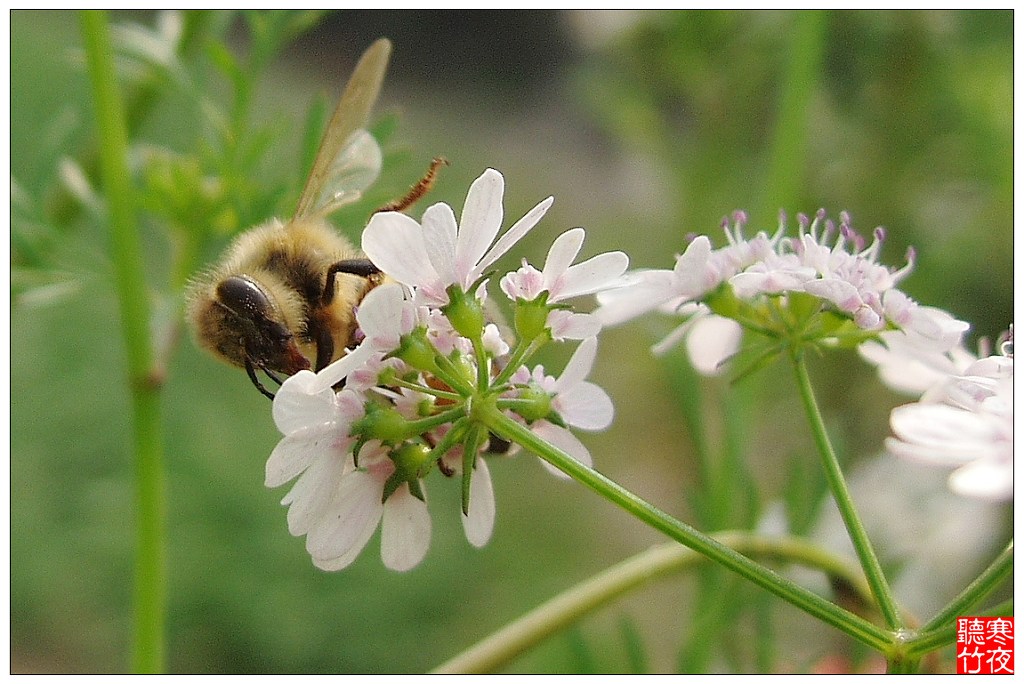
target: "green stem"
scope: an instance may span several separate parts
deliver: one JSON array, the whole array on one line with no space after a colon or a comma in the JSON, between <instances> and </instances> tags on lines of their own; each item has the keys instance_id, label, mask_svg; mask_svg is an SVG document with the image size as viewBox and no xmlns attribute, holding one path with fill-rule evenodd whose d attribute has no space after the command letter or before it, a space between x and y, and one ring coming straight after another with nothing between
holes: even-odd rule
<instances>
[{"instance_id":1,"label":"green stem","mask_svg":"<svg viewBox=\"0 0 1024 684\"><path fill-rule=\"evenodd\" d=\"M436 668L433 674L482 673L492 672L508 663L515 657L589 613L633 589L663 576L668 573L685 569L706 560L703 555L674 543L668 543L651 548L608 569L553 598ZM719 543L738 552L784 563L797 563L821 570L830 577L843 579L869 599L869 590L861 576L850 569L840 559L801 539L789 537L767 538L744 532L723 532L713 536Z\"/></svg>"},{"instance_id":2,"label":"green stem","mask_svg":"<svg viewBox=\"0 0 1024 684\"><path fill-rule=\"evenodd\" d=\"M841 630L874 649L884 651L891 643L890 635L880 628L749 559L741 554L665 513L616 483L539 438L531 431L500 412L495 406L481 402L474 407L473 416L501 438L515 442L532 451L549 463L609 501L617 505L643 522L699 553L735 572L824 622Z\"/></svg>"},{"instance_id":3,"label":"green stem","mask_svg":"<svg viewBox=\"0 0 1024 684\"><path fill-rule=\"evenodd\" d=\"M900 631L904 626L889 586L851 498L839 462L829 438L822 416L816 401L803 354L798 351L792 355L797 382L813 435L821 457L827 481L875 598L886 623L894 631Z\"/></svg>"},{"instance_id":4,"label":"green stem","mask_svg":"<svg viewBox=\"0 0 1024 684\"><path fill-rule=\"evenodd\" d=\"M133 666L135 673L156 673L164 670L165 577L164 560L164 493L162 459L162 436L159 386L152 373L153 354L149 326L150 317L140 240L135 228L133 197L127 165L127 139L122 102L118 89L106 15L102 12L86 11L80 15L99 131L101 174L110 221L111 247L115 286L121 311L122 336L125 344L132 411L136 476L136 512L137 516L134 601L135 623Z\"/></svg>"},{"instance_id":5,"label":"green stem","mask_svg":"<svg viewBox=\"0 0 1024 684\"><path fill-rule=\"evenodd\" d=\"M956 637L957 629L957 624L953 620L927 633L923 632L908 641L906 651L909 656L919 657L953 643ZM971 610L973 616L1013 616L1013 599L1008 600L983 610Z\"/></svg>"}]
</instances>

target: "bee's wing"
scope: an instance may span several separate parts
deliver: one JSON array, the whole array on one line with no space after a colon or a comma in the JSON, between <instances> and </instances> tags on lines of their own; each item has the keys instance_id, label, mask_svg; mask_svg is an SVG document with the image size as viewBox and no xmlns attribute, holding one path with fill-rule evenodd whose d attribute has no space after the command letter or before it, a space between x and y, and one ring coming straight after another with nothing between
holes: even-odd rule
<instances>
[{"instance_id":1,"label":"bee's wing","mask_svg":"<svg viewBox=\"0 0 1024 684\"><path fill-rule=\"evenodd\" d=\"M321 142L311 171L299 200L295 218L311 215L325 215L345 204L355 201L376 178L381 168L381 154L379 146L370 134L363 129L380 90L391 52L391 41L382 38L373 43L360 58L332 116Z\"/></svg>"}]
</instances>

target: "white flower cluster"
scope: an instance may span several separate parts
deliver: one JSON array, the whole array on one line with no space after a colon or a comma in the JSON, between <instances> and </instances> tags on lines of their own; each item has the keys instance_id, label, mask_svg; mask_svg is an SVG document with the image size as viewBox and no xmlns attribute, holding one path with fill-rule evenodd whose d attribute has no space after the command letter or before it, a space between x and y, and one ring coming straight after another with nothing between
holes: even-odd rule
<instances>
[{"instance_id":1,"label":"white flower cluster","mask_svg":"<svg viewBox=\"0 0 1024 684\"><path fill-rule=\"evenodd\" d=\"M699 336L698 327L715 326L713 334L700 336L706 343L689 345L697 369L710 374L738 348L741 326L769 330L774 323L770 313L759 318L757 310L747 306L743 316L730 317L731 323L715 319L716 303L726 297L748 304L771 298L784 302L795 294L817 297L822 307L850 320L861 334L896 328L947 351L957 343L968 325L935 308L920 307L895 286L913 269L913 250L908 253L906 266L894 270L877 262L885 232L878 227L869 246L853 229L845 212L836 226L821 209L812 220L800 214L798 235L788 236L784 218L773 236L761 231L749 240L742 235L747 218L741 211L734 215L732 223L722 221L728 244L714 250L707 235L696 236L678 258L673 269L638 271L629 275L625 287L599 294L600 307L595 313L604 324L613 325L654 310L683 315L687 320L654 349L660 353L687 335Z\"/></svg>"},{"instance_id":2,"label":"white flower cluster","mask_svg":"<svg viewBox=\"0 0 1024 684\"><path fill-rule=\"evenodd\" d=\"M394 211L375 214L364 231L362 245L369 259L387 275L387 282L368 293L357 310L357 321L364 337L359 346L320 372L301 371L284 382L274 401L273 418L284 436L266 463L266 486L275 487L296 479L286 498L289 532L304 536L314 564L325 570L339 570L354 561L380 524L382 560L387 567L404 571L420 563L429 546L431 523L423 479L433 470L462 480L465 534L476 547L490 540L496 506L484 453L497 450L487 429L474 419L474 406L488 403L588 466L592 460L586 448L568 429L600 430L611 424L613 404L603 390L586 380L596 355L597 318L565 309L564 300L602 290L620 279L629 262L622 252L605 253L573 266L584 239L583 229L572 229L555 240L541 272L527 264L501 278L501 288L515 304L516 341L484 317L488 269L540 220L553 200L542 201L495 241L503 219L503 177L489 168L470 188L459 223L448 204L429 206L420 222ZM553 339L582 340L559 378L548 376L542 367L528 367L528 359L541 345Z\"/></svg>"}]
</instances>

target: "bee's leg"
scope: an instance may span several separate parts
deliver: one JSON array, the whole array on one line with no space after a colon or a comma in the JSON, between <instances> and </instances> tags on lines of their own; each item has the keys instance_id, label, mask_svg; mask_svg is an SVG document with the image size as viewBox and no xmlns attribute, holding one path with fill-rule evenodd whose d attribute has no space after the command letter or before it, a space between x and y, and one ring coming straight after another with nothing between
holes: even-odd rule
<instances>
[{"instance_id":1,"label":"bee's leg","mask_svg":"<svg viewBox=\"0 0 1024 684\"><path fill-rule=\"evenodd\" d=\"M377 209L375 213L391 211L403 211L411 206L428 192L434 184L438 170L442 165L447 166L449 163L446 159L438 157L433 159L429 168L425 175L415 184L405 196L400 199L391 202Z\"/></svg>"},{"instance_id":2,"label":"bee's leg","mask_svg":"<svg viewBox=\"0 0 1024 684\"><path fill-rule=\"evenodd\" d=\"M334 353L334 342L330 331L320 326L312 326L313 321L310 321L311 328L310 332L316 347L317 351L315 366L315 371L318 372L322 370L332 361Z\"/></svg>"},{"instance_id":3,"label":"bee's leg","mask_svg":"<svg viewBox=\"0 0 1024 684\"><path fill-rule=\"evenodd\" d=\"M344 273L358 276L369 279L382 273L369 259L363 258L341 260L333 264L327 270L324 290L321 296L322 305L328 305L332 302L336 292L335 283L337 273Z\"/></svg>"},{"instance_id":4,"label":"bee's leg","mask_svg":"<svg viewBox=\"0 0 1024 684\"><path fill-rule=\"evenodd\" d=\"M245 369L254 386L265 396L272 400L276 397L274 394L265 388L263 384L259 380L256 374L256 371L248 356L245 361ZM268 376L269 376L276 381L278 379L268 372Z\"/></svg>"}]
</instances>

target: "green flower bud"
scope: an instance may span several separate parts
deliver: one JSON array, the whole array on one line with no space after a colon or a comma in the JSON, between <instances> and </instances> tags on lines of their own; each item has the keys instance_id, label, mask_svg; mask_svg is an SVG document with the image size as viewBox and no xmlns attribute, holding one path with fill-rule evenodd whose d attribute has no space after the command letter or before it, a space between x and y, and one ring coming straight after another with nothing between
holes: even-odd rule
<instances>
[{"instance_id":1,"label":"green flower bud","mask_svg":"<svg viewBox=\"0 0 1024 684\"><path fill-rule=\"evenodd\" d=\"M442 309L456 331L461 335L471 340L476 340L480 338L486 322L486 318L481 303L471 294L464 292L458 286L454 285L448 288L449 304Z\"/></svg>"},{"instance_id":2,"label":"green flower bud","mask_svg":"<svg viewBox=\"0 0 1024 684\"><path fill-rule=\"evenodd\" d=\"M547 325L547 320L550 309L547 304L548 292L544 291L535 299L531 301L517 299L514 317L515 329L522 340L534 340L545 332Z\"/></svg>"},{"instance_id":3,"label":"green flower bud","mask_svg":"<svg viewBox=\"0 0 1024 684\"><path fill-rule=\"evenodd\" d=\"M531 385L522 391L517 399L514 410L523 418L529 422L548 417L552 410L551 405L551 396L536 386Z\"/></svg>"}]
</instances>

